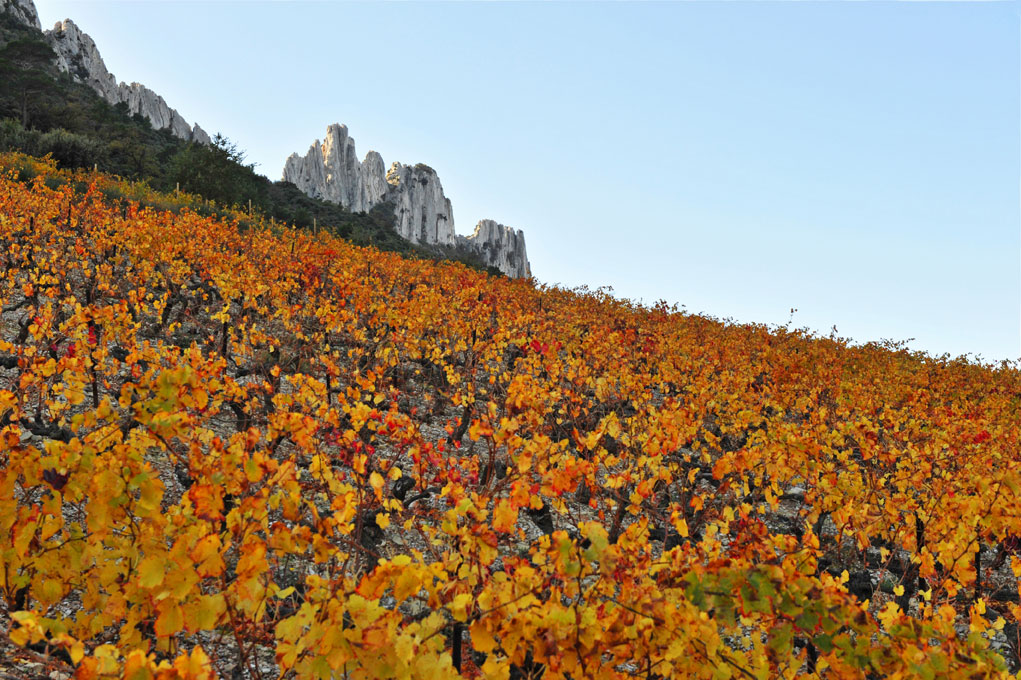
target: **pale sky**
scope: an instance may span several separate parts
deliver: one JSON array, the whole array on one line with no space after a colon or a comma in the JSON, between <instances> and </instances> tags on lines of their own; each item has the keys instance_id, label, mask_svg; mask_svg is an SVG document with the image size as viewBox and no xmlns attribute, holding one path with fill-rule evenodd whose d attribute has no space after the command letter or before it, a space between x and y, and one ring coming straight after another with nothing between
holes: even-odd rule
<instances>
[{"instance_id":1,"label":"pale sky","mask_svg":"<svg viewBox=\"0 0 1021 680\"><path fill-rule=\"evenodd\" d=\"M361 156L377 149L386 162L427 163L438 171L461 233L470 233L477 219L490 218L524 230L533 273L543 284L611 286L615 295L651 304L662 298L690 311L741 322L786 324L794 307L793 325L860 341L915 338L908 346L935 354L977 354L987 361L1021 357L1021 4L1017 2L400 2L226 2L35 0L45 28L68 16L95 39L109 69L121 80L143 82L191 121L234 140L266 176L278 180L287 155L305 152L333 121L347 124Z\"/></svg>"}]
</instances>

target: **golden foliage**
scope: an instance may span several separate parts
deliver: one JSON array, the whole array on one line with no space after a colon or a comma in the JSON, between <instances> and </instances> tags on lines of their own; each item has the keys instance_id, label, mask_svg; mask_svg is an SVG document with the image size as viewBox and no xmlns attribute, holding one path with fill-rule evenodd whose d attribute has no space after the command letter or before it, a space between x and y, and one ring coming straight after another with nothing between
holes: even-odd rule
<instances>
[{"instance_id":1,"label":"golden foliage","mask_svg":"<svg viewBox=\"0 0 1021 680\"><path fill-rule=\"evenodd\" d=\"M43 641L68 651L79 677L205 678L237 666L256 677L272 662L282 676L373 678L509 677L510 670L542 667L546 678L700 677L996 677L1007 668L988 638L1017 621L1017 583L999 600L981 597L992 567L975 553L996 549L1016 569L1021 532L1018 443L1021 382L1017 371L769 328L726 324L659 305L649 309L590 290L570 291L486 276L457 265L407 260L272 224L241 230L235 221L139 207L115 177L61 174L47 163L8 155L3 166L33 164L37 178L27 185L10 176L0 179L0 239L3 276L0 398L0 594L11 613L10 640L21 646ZM861 603L848 593L846 569L899 573L897 587ZM478 655L454 666L461 629Z\"/></svg>"}]
</instances>

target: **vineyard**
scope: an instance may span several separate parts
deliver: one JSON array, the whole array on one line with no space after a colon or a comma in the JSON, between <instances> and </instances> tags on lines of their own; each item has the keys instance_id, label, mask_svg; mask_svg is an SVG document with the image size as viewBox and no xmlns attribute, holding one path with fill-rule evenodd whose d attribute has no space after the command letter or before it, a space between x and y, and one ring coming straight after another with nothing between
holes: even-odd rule
<instances>
[{"instance_id":1,"label":"vineyard","mask_svg":"<svg viewBox=\"0 0 1021 680\"><path fill-rule=\"evenodd\" d=\"M46 161L4 154L0 187L0 655L76 678L573 678L986 678L1021 672L1018 578L1021 573L1021 375L1016 368L919 355L890 343L859 346L786 328L743 325L618 300L601 291L567 290L491 276L458 265L409 260L242 214L216 219L108 175L61 171Z\"/></svg>"}]
</instances>

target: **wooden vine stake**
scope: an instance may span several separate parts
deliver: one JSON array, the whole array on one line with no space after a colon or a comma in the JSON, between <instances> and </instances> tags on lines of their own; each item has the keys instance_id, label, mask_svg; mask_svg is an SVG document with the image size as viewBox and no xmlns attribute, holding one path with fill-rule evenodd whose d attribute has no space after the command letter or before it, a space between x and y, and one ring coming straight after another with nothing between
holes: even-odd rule
<instances>
[{"instance_id":1,"label":"wooden vine stake","mask_svg":"<svg viewBox=\"0 0 1021 680\"><path fill-rule=\"evenodd\" d=\"M462 645L463 623L458 622L453 624L452 639L452 660L454 667L459 674L462 668Z\"/></svg>"},{"instance_id":2,"label":"wooden vine stake","mask_svg":"<svg viewBox=\"0 0 1021 680\"><path fill-rule=\"evenodd\" d=\"M976 578L974 592L974 601L978 601L982 596L982 588L981 545L981 541L979 540L978 550L975 552L974 559L974 566L976 574Z\"/></svg>"}]
</instances>

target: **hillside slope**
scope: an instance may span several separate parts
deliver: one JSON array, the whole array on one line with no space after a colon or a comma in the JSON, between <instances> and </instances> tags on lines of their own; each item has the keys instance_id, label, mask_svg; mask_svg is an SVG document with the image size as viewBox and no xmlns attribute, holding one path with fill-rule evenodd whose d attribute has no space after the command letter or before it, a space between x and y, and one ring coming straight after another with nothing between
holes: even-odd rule
<instances>
[{"instance_id":1,"label":"hillside slope","mask_svg":"<svg viewBox=\"0 0 1021 680\"><path fill-rule=\"evenodd\" d=\"M245 154L219 134L210 145L183 142L168 129L154 129L150 119L132 114L127 101L112 106L91 87L58 68L58 58L40 28L31 2L12 1L0 6L0 151L19 151L38 156L49 154L65 169L97 167L107 172L146 182L163 191L179 189L200 195L223 206L248 206L274 219L306 228L324 227L354 243L428 259L459 261L478 269L494 272L479 254L467 248L411 244L394 230L395 219L386 205L370 212L353 212L335 204L310 198L289 182L272 182L255 172L254 166L245 163Z\"/></svg>"},{"instance_id":2,"label":"hillside slope","mask_svg":"<svg viewBox=\"0 0 1021 680\"><path fill-rule=\"evenodd\" d=\"M8 660L81 677L151 677L548 678L1003 677L1017 666L1021 376L1018 372L756 326L737 326L659 306L648 309L592 291L568 291L353 246L335 237L263 224L148 208L122 198L138 190L102 174L61 172L41 162L4 155L0 165L22 169L0 178L0 322L0 637Z\"/></svg>"}]
</instances>

